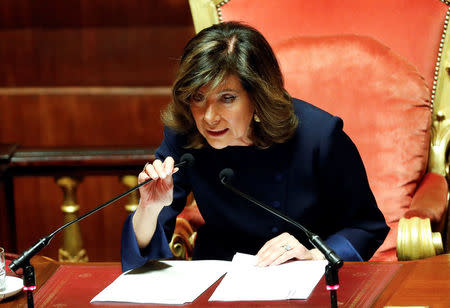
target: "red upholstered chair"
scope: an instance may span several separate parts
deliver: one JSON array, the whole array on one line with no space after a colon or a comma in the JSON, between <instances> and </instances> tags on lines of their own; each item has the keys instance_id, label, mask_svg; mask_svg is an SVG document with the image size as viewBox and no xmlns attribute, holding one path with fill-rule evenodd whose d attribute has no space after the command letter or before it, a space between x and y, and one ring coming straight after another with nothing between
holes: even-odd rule
<instances>
[{"instance_id":1,"label":"red upholstered chair","mask_svg":"<svg viewBox=\"0 0 450 308\"><path fill-rule=\"evenodd\" d=\"M177 216L175 228L171 241L169 244L169 246L175 258L180 259L191 260L193 255L193 251L196 237L197 235L196 231L200 226L204 224L204 220L199 211L195 200L192 193L188 196L186 205L183 211Z\"/></svg>"},{"instance_id":2,"label":"red upholstered chair","mask_svg":"<svg viewBox=\"0 0 450 308\"><path fill-rule=\"evenodd\" d=\"M262 32L274 49L285 77L286 88L292 96L302 99L343 118L345 130L358 147L366 168L372 190L391 230L386 240L372 259L378 260L413 259L431 256L443 252L442 238L447 221L448 169L449 118L450 114L447 48L448 2L436 0L278 0L234 0L226 1L204 0L189 0L197 32L210 25L223 21L241 21L253 26Z\"/></svg>"}]
</instances>

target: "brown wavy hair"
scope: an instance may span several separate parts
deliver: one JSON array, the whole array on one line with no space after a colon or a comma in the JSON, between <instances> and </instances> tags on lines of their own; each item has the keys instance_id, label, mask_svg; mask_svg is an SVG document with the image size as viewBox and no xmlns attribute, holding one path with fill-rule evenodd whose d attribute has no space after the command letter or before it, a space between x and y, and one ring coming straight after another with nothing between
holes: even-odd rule
<instances>
[{"instance_id":1,"label":"brown wavy hair","mask_svg":"<svg viewBox=\"0 0 450 308\"><path fill-rule=\"evenodd\" d=\"M252 135L250 137L254 145L260 148L266 148L276 143L282 143L288 140L294 133L298 124L298 119L295 115L291 97L284 88L284 81L276 58L271 47L263 36L256 29L238 22L227 22L217 24L203 30L190 40L185 47L183 54L172 90L172 101L162 113L162 120L164 125L188 136L188 148L200 148L208 143L197 129L190 107L191 96L197 92L202 86L208 85L212 90L228 76L233 75L239 76L243 89L248 93L260 122L252 121L251 126Z\"/></svg>"}]
</instances>

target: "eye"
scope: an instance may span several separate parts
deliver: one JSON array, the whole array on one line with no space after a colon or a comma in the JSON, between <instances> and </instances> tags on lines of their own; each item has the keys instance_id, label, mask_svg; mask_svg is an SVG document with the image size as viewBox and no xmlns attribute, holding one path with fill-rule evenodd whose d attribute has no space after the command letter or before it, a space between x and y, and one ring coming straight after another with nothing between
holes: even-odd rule
<instances>
[{"instance_id":1,"label":"eye","mask_svg":"<svg viewBox=\"0 0 450 308\"><path fill-rule=\"evenodd\" d=\"M194 102L202 102L204 99L204 95L200 93L194 93L191 97L191 101Z\"/></svg>"},{"instance_id":2,"label":"eye","mask_svg":"<svg viewBox=\"0 0 450 308\"><path fill-rule=\"evenodd\" d=\"M235 97L237 96L229 94L225 94L223 95L222 96L222 101L226 103L230 103L235 102L233 101L237 98Z\"/></svg>"}]
</instances>

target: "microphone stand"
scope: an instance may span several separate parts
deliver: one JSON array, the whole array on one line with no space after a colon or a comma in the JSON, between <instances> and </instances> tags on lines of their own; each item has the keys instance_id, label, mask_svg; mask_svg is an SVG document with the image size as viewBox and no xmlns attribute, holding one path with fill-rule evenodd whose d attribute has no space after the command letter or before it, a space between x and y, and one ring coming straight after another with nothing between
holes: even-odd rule
<instances>
[{"instance_id":1,"label":"microphone stand","mask_svg":"<svg viewBox=\"0 0 450 308\"><path fill-rule=\"evenodd\" d=\"M330 248L326 244L318 235L313 233L297 222L280 212L268 206L248 195L235 188L235 187L228 183L230 178L234 175L233 170L227 168L221 171L219 175L220 180L223 185L234 193L248 200L274 215L303 231L312 245L316 248L324 255L328 262L328 264L325 269L326 290L330 291L330 300L332 308L337 308L337 290L339 287L339 283L338 272L339 268L343 266L343 262L337 254Z\"/></svg>"},{"instance_id":2,"label":"microphone stand","mask_svg":"<svg viewBox=\"0 0 450 308\"><path fill-rule=\"evenodd\" d=\"M27 292L27 303L29 308L34 308L33 292L36 288L36 284L34 268L30 263L30 259L48 245L55 235L67 227L85 218L111 204L153 180L150 178L145 181L132 188L95 208L81 216L63 225L50 234L42 238L24 252L17 258L12 261L9 267L15 274L21 267L23 270L23 281L24 285L23 290ZM189 166L193 164L193 156L188 153L181 156L180 162L173 167L180 167L185 165Z\"/></svg>"}]
</instances>

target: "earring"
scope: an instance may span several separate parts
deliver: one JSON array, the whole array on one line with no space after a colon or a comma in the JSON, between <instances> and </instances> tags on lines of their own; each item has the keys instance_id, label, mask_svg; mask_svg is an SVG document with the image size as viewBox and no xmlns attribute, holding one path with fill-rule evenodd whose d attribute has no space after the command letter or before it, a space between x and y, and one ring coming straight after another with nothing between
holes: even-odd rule
<instances>
[{"instance_id":1,"label":"earring","mask_svg":"<svg viewBox=\"0 0 450 308\"><path fill-rule=\"evenodd\" d=\"M255 113L254 112L254 117L253 117L255 122L260 123L258 122L262 122L261 121L257 114Z\"/></svg>"}]
</instances>

